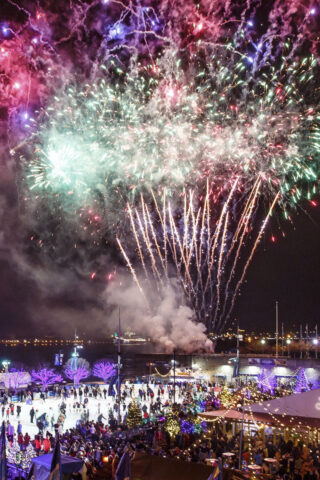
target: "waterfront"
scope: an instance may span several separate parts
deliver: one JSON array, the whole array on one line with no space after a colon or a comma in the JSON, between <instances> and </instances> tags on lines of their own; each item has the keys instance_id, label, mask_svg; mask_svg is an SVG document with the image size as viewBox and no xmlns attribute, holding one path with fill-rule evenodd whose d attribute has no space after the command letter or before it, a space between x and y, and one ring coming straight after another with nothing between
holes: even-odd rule
<instances>
[{"instance_id":1,"label":"waterfront","mask_svg":"<svg viewBox=\"0 0 320 480\"><path fill-rule=\"evenodd\" d=\"M252 354L240 354L239 371L239 378L245 381L256 380L262 369L271 373L277 378L278 383L284 383L292 381L296 376L300 367L304 369L309 382L315 385L320 385L320 360L313 358L290 358L282 356L277 359L271 355ZM172 366L173 354L163 353L156 353L152 343L138 344L131 344L123 343L121 347L121 361L122 365L121 374L126 378L156 374L166 375ZM233 383L235 353L224 354L218 353L209 355L199 354L188 355L175 353L177 371L181 368L191 368L207 380L213 383ZM71 343L66 346L37 346L33 344L13 346L0 345L0 360L9 360L13 367L32 369L44 364L54 367L55 353L63 353L63 364L70 358L73 351L73 344ZM117 363L117 345L113 343L86 343L80 351L80 356L86 359L92 366L95 361L103 358L113 363Z\"/></svg>"}]
</instances>

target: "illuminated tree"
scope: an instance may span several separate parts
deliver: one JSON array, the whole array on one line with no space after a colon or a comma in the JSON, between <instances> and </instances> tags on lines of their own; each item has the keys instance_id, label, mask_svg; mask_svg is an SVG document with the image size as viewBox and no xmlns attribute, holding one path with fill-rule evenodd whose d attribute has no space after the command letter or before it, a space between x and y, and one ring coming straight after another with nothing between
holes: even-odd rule
<instances>
[{"instance_id":1,"label":"illuminated tree","mask_svg":"<svg viewBox=\"0 0 320 480\"><path fill-rule=\"evenodd\" d=\"M38 370L32 370L31 375L32 380L34 383L38 382L41 384L44 391L47 390L48 386L52 384L62 382L63 379L61 375L57 374L54 369L49 369L44 367Z\"/></svg>"},{"instance_id":2,"label":"illuminated tree","mask_svg":"<svg viewBox=\"0 0 320 480\"><path fill-rule=\"evenodd\" d=\"M116 371L112 363L104 361L99 361L101 362L96 362L93 367L92 374L97 377L102 379L104 383L106 383L108 379L115 375Z\"/></svg>"},{"instance_id":3,"label":"illuminated tree","mask_svg":"<svg viewBox=\"0 0 320 480\"><path fill-rule=\"evenodd\" d=\"M227 386L224 386L220 396L220 401L223 407L227 408L231 408L235 407L238 401L238 397L236 396L232 393L231 392Z\"/></svg>"},{"instance_id":4,"label":"illuminated tree","mask_svg":"<svg viewBox=\"0 0 320 480\"><path fill-rule=\"evenodd\" d=\"M270 375L268 376L265 370L263 368L261 372L258 376L257 383L258 386L264 393L269 392L272 394L274 393L274 389L276 384L276 380L274 376Z\"/></svg>"},{"instance_id":5,"label":"illuminated tree","mask_svg":"<svg viewBox=\"0 0 320 480\"><path fill-rule=\"evenodd\" d=\"M142 422L142 416L141 411L136 401L134 400L133 400L130 405L128 409L128 413L126 421L128 428L131 429L138 427Z\"/></svg>"},{"instance_id":6,"label":"illuminated tree","mask_svg":"<svg viewBox=\"0 0 320 480\"><path fill-rule=\"evenodd\" d=\"M30 381L30 377L29 373L23 370L11 369L10 371L3 374L3 381L5 388L9 389L13 389L15 391L19 388L25 385L28 385Z\"/></svg>"},{"instance_id":7,"label":"illuminated tree","mask_svg":"<svg viewBox=\"0 0 320 480\"><path fill-rule=\"evenodd\" d=\"M90 368L89 364L86 360L82 358L78 358L76 363L73 359L68 360L64 367L64 373L66 377L72 380L76 384L74 385L78 385L82 379L87 378L90 374Z\"/></svg>"},{"instance_id":8,"label":"illuminated tree","mask_svg":"<svg viewBox=\"0 0 320 480\"><path fill-rule=\"evenodd\" d=\"M300 393L304 391L308 391L310 390L307 379L305 373L305 369L303 368L299 368L298 375L297 373L296 383L294 391L296 393Z\"/></svg>"},{"instance_id":9,"label":"illuminated tree","mask_svg":"<svg viewBox=\"0 0 320 480\"><path fill-rule=\"evenodd\" d=\"M180 431L180 425L178 417L175 411L171 409L168 414L166 418L165 425L165 429L169 434L173 440Z\"/></svg>"}]
</instances>

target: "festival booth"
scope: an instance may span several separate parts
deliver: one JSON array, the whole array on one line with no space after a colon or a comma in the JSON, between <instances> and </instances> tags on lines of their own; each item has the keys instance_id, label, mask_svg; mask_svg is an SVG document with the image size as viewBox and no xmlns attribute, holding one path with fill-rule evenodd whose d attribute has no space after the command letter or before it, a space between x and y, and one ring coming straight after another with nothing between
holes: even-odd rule
<instances>
[{"instance_id":1,"label":"festival booth","mask_svg":"<svg viewBox=\"0 0 320 480\"><path fill-rule=\"evenodd\" d=\"M34 466L34 471L33 473L35 480L48 480L50 476L50 471L52 459L53 454L46 454L32 459L32 463ZM69 456L61 455L61 463L63 478L63 480L67 480L72 474L77 472L81 472L83 467L83 460Z\"/></svg>"},{"instance_id":2,"label":"festival booth","mask_svg":"<svg viewBox=\"0 0 320 480\"><path fill-rule=\"evenodd\" d=\"M162 382L165 381L165 383L171 383L174 381L177 383L188 383L192 384L197 383L203 383L207 384L209 379L208 375L203 373L202 371L189 368L175 368L175 373L172 367L166 374L162 374L157 367L154 367L155 373L149 376L155 379L160 378Z\"/></svg>"},{"instance_id":3,"label":"festival booth","mask_svg":"<svg viewBox=\"0 0 320 480\"><path fill-rule=\"evenodd\" d=\"M233 434L237 433L242 427L243 422L245 431L249 434L255 434L259 429L264 436L264 434L275 437L282 434L286 439L293 435L302 435L310 440L320 441L319 428L320 430L320 389L316 389L308 392L294 394L245 406L244 411L233 409L225 409L203 412L198 415L209 422L221 422L224 430L227 422L231 424Z\"/></svg>"}]
</instances>

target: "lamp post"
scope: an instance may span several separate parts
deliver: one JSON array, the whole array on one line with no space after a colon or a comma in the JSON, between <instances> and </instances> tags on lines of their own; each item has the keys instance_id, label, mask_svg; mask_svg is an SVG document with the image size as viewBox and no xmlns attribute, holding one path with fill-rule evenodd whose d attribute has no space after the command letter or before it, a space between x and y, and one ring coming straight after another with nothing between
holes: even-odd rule
<instances>
[{"instance_id":1,"label":"lamp post","mask_svg":"<svg viewBox=\"0 0 320 480\"><path fill-rule=\"evenodd\" d=\"M243 438L244 423L245 409L245 396L247 392L246 387L243 391L242 398L242 416L241 427L239 443L239 452L238 467L240 471L241 469L242 462L242 458Z\"/></svg>"},{"instance_id":2,"label":"lamp post","mask_svg":"<svg viewBox=\"0 0 320 480\"><path fill-rule=\"evenodd\" d=\"M122 368L121 361L121 325L120 310L120 306L119 306L118 327L118 337L117 368L117 392L118 416L117 414L118 420L118 426L120 425L121 421L121 414L120 410L121 404L121 393L120 378L121 366Z\"/></svg>"},{"instance_id":3,"label":"lamp post","mask_svg":"<svg viewBox=\"0 0 320 480\"><path fill-rule=\"evenodd\" d=\"M178 363L176 360L176 353L174 349L173 354L173 358L170 363L171 363L173 370L173 404L175 404L176 398L176 365L178 365Z\"/></svg>"},{"instance_id":4,"label":"lamp post","mask_svg":"<svg viewBox=\"0 0 320 480\"><path fill-rule=\"evenodd\" d=\"M11 363L9 360L6 360L2 361L2 366L4 367L6 375L7 373L8 375L8 368ZM10 385L6 386L6 381L5 383L5 389L7 393L8 390L8 386ZM9 382L9 377L8 380Z\"/></svg>"},{"instance_id":5,"label":"lamp post","mask_svg":"<svg viewBox=\"0 0 320 480\"><path fill-rule=\"evenodd\" d=\"M174 349L173 356L173 369L174 375L173 390L174 388L173 397L173 402L175 406L176 394L176 366L175 355L175 351Z\"/></svg>"},{"instance_id":6,"label":"lamp post","mask_svg":"<svg viewBox=\"0 0 320 480\"><path fill-rule=\"evenodd\" d=\"M312 342L315 347L315 357L317 360L318 356L318 345L319 341L317 337L317 335L313 340Z\"/></svg>"},{"instance_id":7,"label":"lamp post","mask_svg":"<svg viewBox=\"0 0 320 480\"><path fill-rule=\"evenodd\" d=\"M276 301L276 358L278 358L278 350L279 332L279 323L278 306L278 301Z\"/></svg>"},{"instance_id":8,"label":"lamp post","mask_svg":"<svg viewBox=\"0 0 320 480\"><path fill-rule=\"evenodd\" d=\"M2 366L4 367L5 371L5 373L8 373L8 368L11 363L9 360L6 360L2 361Z\"/></svg>"},{"instance_id":9,"label":"lamp post","mask_svg":"<svg viewBox=\"0 0 320 480\"><path fill-rule=\"evenodd\" d=\"M148 383L151 383L152 368L155 364L151 362L147 362L146 365L148 368L149 366L149 370Z\"/></svg>"},{"instance_id":10,"label":"lamp post","mask_svg":"<svg viewBox=\"0 0 320 480\"><path fill-rule=\"evenodd\" d=\"M79 337L78 338L77 334L75 329L74 345L74 349L71 355L72 359L72 364L71 362L72 368L76 371L78 367L78 363L79 355L78 349L82 349L83 347L83 345L78 345L78 341ZM74 387L76 387L76 374L74 377Z\"/></svg>"},{"instance_id":11,"label":"lamp post","mask_svg":"<svg viewBox=\"0 0 320 480\"><path fill-rule=\"evenodd\" d=\"M77 347L75 347L74 350L71 355L72 359L72 364L75 372L74 377L74 387L76 387L76 377L77 377L76 373L78 366L78 362L79 354L77 350Z\"/></svg>"}]
</instances>

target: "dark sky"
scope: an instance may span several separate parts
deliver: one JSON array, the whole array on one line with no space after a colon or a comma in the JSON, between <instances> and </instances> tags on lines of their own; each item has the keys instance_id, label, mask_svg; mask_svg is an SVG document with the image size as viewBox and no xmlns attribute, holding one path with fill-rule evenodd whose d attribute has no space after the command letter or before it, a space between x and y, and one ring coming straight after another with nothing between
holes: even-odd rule
<instances>
[{"instance_id":1,"label":"dark sky","mask_svg":"<svg viewBox=\"0 0 320 480\"><path fill-rule=\"evenodd\" d=\"M309 324L309 328L316 326L316 322L320 328L320 302L319 287L320 253L319 243L320 235L320 209L306 206L306 212L293 214L293 226L279 217L281 232L278 228L274 219L259 247L248 272L246 283L243 287L235 313L239 319L241 326L259 330L275 330L275 302L279 301L279 321L284 323L285 330L301 324ZM271 235L276 235L277 239L275 243L270 242ZM285 231L285 238L282 237L281 231Z\"/></svg>"}]
</instances>

